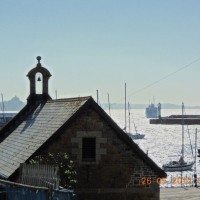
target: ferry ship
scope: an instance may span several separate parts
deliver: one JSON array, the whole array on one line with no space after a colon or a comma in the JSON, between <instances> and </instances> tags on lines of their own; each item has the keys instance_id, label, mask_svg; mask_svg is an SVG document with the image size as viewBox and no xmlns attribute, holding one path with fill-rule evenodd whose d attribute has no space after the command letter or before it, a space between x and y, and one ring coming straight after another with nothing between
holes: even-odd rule
<instances>
[{"instance_id":1,"label":"ferry ship","mask_svg":"<svg viewBox=\"0 0 200 200\"><path fill-rule=\"evenodd\" d=\"M146 112L145 113L147 118L159 118L160 115L161 117L161 112L160 114L161 110L161 105L159 102L158 106L154 106L156 105L153 103L149 104L150 105L146 108Z\"/></svg>"}]
</instances>

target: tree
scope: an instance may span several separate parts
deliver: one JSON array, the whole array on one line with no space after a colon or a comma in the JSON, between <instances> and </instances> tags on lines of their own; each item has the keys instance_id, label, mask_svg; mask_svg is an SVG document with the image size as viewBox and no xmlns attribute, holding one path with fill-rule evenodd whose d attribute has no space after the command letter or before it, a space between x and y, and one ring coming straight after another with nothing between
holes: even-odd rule
<instances>
[{"instance_id":1,"label":"tree","mask_svg":"<svg viewBox=\"0 0 200 200\"><path fill-rule=\"evenodd\" d=\"M65 153L60 152L58 153L45 153L35 157L28 162L31 164L44 164L55 165L59 167L60 179L60 186L70 189L73 189L75 185L77 182L76 178L76 174L77 174L75 170L73 161L69 159L69 156Z\"/></svg>"}]
</instances>

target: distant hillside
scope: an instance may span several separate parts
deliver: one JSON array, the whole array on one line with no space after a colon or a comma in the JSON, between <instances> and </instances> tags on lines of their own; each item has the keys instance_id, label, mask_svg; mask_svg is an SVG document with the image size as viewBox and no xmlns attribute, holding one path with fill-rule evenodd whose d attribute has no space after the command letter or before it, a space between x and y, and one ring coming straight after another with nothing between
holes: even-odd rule
<instances>
[{"instance_id":1,"label":"distant hillside","mask_svg":"<svg viewBox=\"0 0 200 200\"><path fill-rule=\"evenodd\" d=\"M16 96L11 99L12 100L4 101L5 112L6 111L18 111L22 109L26 104L26 103L21 101L17 96ZM181 105L167 103L163 103L162 105L161 103L161 108L164 109L181 109ZM131 108L134 109L144 109L149 105L147 104L131 104ZM112 105L111 103L111 108L114 109L124 109L124 104L120 104L114 103ZM185 108L190 109L200 109L200 106L187 106L186 104ZM104 103L100 106L104 109L108 109L108 104L106 103ZM2 110L2 102L0 102L0 113Z\"/></svg>"},{"instance_id":2,"label":"distant hillside","mask_svg":"<svg viewBox=\"0 0 200 200\"><path fill-rule=\"evenodd\" d=\"M164 109L181 109L181 105L167 103L163 103L162 105L161 103L161 108ZM134 109L145 109L147 106L148 108L148 104L131 104L131 108ZM113 103L115 104L111 104L111 108L114 109L124 109L124 104L117 104ZM200 109L200 106L185 106L185 108L190 109ZM101 106L103 109L107 109L109 108L107 103L103 103L105 104L101 104Z\"/></svg>"},{"instance_id":3,"label":"distant hillside","mask_svg":"<svg viewBox=\"0 0 200 200\"><path fill-rule=\"evenodd\" d=\"M16 95L15 98L14 96L11 100L5 101L4 100L4 105L5 111L18 111L22 109L25 105L25 103L20 100ZM3 105L2 107L2 102L0 102L0 111L2 111Z\"/></svg>"}]
</instances>

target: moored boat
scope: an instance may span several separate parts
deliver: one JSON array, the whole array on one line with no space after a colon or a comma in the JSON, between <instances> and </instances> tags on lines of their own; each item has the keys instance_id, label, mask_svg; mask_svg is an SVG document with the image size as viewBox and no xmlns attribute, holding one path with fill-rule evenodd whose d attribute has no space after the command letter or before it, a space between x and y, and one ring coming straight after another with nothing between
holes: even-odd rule
<instances>
[{"instance_id":1,"label":"moored boat","mask_svg":"<svg viewBox=\"0 0 200 200\"><path fill-rule=\"evenodd\" d=\"M184 104L182 104L182 145L181 156L179 160L177 161L171 161L165 164L164 163L162 167L164 171L171 171L169 172L178 171L182 171L191 170L195 162L194 161L190 162L185 162L184 157L184 112L183 114L184 110Z\"/></svg>"},{"instance_id":2,"label":"moored boat","mask_svg":"<svg viewBox=\"0 0 200 200\"><path fill-rule=\"evenodd\" d=\"M178 161L171 161L168 163L163 165L164 172L165 171L170 171L168 172L179 171L184 171L191 170L192 166L193 168L194 162L190 162Z\"/></svg>"}]
</instances>

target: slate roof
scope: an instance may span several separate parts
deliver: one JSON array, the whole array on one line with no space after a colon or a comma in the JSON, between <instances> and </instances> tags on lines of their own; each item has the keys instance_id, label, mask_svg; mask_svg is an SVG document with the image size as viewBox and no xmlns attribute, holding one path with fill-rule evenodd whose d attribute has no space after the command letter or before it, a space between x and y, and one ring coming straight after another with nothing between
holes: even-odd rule
<instances>
[{"instance_id":1,"label":"slate roof","mask_svg":"<svg viewBox=\"0 0 200 200\"><path fill-rule=\"evenodd\" d=\"M152 160L140 149L138 145L134 143L130 137L121 129L91 97L81 97L77 98L73 98L54 100L49 100L45 103L41 103L34 111L30 113L20 125L5 139L0 144L0 177L8 178L19 168L20 164L25 162L38 150L44 145L55 135L59 133L63 130L70 124L71 124L76 117L89 107L92 107L115 131L118 137L122 140L146 163L161 177L166 177L166 173L162 169L158 167L156 163Z\"/></svg>"},{"instance_id":2,"label":"slate roof","mask_svg":"<svg viewBox=\"0 0 200 200\"><path fill-rule=\"evenodd\" d=\"M0 176L7 178L13 174L19 167L21 162L23 163L32 156L33 153L37 150L67 121L85 104L90 97L80 97L76 98L53 100L49 100L45 103L41 103L34 111L30 113L22 123L0 144Z\"/></svg>"}]
</instances>

